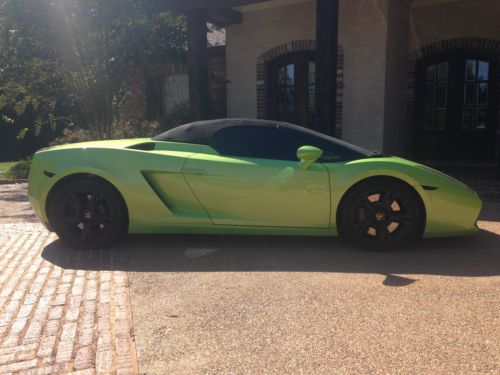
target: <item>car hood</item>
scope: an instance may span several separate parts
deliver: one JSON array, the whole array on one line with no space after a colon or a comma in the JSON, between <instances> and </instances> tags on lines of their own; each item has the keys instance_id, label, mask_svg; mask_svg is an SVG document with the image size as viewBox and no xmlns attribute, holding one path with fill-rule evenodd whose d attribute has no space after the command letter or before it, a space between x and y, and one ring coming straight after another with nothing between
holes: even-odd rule
<instances>
[{"instance_id":1,"label":"car hood","mask_svg":"<svg viewBox=\"0 0 500 375\"><path fill-rule=\"evenodd\" d=\"M401 179L413 186L423 186L431 188L435 188L451 190L461 190L465 189L472 191L468 186L452 177L430 167L412 161L397 157L372 157L348 162L340 166L340 168L333 167L336 171L348 175L345 179L347 181L377 176L390 176Z\"/></svg>"}]
</instances>

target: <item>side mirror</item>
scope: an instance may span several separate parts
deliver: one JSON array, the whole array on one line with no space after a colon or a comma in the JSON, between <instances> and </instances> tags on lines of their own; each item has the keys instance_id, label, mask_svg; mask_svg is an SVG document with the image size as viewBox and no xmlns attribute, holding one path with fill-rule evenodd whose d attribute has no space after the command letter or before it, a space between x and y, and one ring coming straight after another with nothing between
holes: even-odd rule
<instances>
[{"instance_id":1,"label":"side mirror","mask_svg":"<svg viewBox=\"0 0 500 375\"><path fill-rule=\"evenodd\" d=\"M309 168L313 164L323 155L323 150L313 146L306 146L308 145L300 147L297 151L297 156L300 161L300 168L305 170Z\"/></svg>"}]
</instances>

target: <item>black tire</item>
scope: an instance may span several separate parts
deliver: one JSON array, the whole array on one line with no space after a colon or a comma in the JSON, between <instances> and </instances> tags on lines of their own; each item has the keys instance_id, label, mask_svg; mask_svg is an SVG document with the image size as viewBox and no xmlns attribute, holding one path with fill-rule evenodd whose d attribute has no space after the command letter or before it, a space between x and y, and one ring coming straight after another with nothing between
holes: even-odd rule
<instances>
[{"instance_id":1,"label":"black tire","mask_svg":"<svg viewBox=\"0 0 500 375\"><path fill-rule=\"evenodd\" d=\"M116 241L127 233L127 212L122 197L110 184L97 178L89 177L69 181L60 186L51 194L47 207L49 222L52 228L63 241L73 248L84 249L90 249L103 247Z\"/></svg>"},{"instance_id":2,"label":"black tire","mask_svg":"<svg viewBox=\"0 0 500 375\"><path fill-rule=\"evenodd\" d=\"M425 218L425 213L417 193L410 187L403 183L393 179L385 178L372 178L353 187L342 200L339 210L338 221L338 228L340 236L349 240L369 250L383 251L396 250L402 248L410 241L417 239L421 236Z\"/></svg>"}]
</instances>

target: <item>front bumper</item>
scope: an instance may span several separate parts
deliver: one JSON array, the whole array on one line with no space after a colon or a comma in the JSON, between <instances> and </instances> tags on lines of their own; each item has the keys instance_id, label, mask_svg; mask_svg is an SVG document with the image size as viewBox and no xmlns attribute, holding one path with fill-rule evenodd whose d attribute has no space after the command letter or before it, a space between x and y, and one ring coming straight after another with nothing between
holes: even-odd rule
<instances>
[{"instance_id":1,"label":"front bumper","mask_svg":"<svg viewBox=\"0 0 500 375\"><path fill-rule=\"evenodd\" d=\"M425 191L425 203L427 214L427 219L424 237L429 238L433 237L456 236L476 234L479 230L477 223L482 206L482 202L476 193L467 188L460 187L455 189L443 189L439 188L432 191Z\"/></svg>"}]
</instances>

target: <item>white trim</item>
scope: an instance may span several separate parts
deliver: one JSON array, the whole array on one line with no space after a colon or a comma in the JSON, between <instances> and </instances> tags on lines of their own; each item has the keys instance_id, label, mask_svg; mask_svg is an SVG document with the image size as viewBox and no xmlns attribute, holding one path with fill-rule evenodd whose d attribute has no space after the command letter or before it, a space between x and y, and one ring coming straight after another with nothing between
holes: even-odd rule
<instances>
[{"instance_id":1,"label":"white trim","mask_svg":"<svg viewBox=\"0 0 500 375\"><path fill-rule=\"evenodd\" d=\"M468 0L412 0L410 6L412 8L418 8L432 6L450 3L454 3L466 1Z\"/></svg>"},{"instance_id":2,"label":"white trim","mask_svg":"<svg viewBox=\"0 0 500 375\"><path fill-rule=\"evenodd\" d=\"M252 12L272 8L286 6L310 1L312 0L280 0L264 1L263 2L247 5L236 7L234 9L242 13Z\"/></svg>"}]
</instances>

